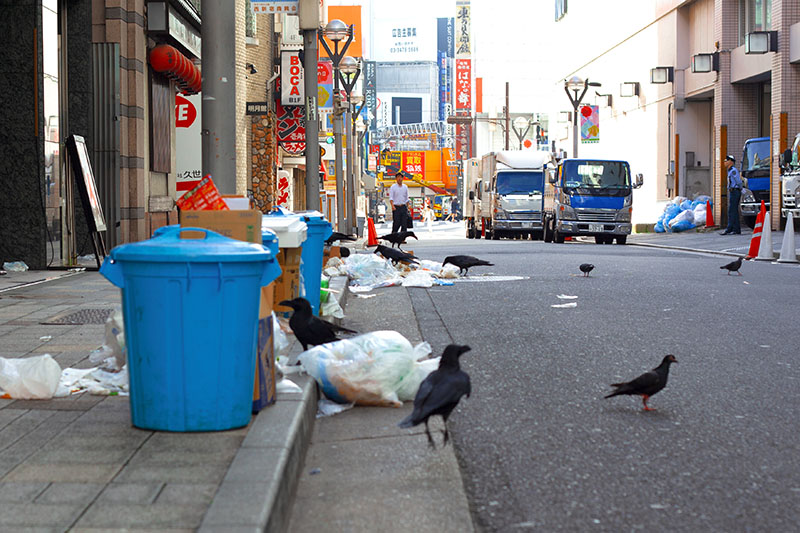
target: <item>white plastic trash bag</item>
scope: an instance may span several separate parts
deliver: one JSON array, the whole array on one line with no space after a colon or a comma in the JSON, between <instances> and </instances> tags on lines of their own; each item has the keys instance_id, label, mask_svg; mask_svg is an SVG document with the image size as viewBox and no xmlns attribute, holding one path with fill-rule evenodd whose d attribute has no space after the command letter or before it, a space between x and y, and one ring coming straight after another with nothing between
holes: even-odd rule
<instances>
[{"instance_id":1,"label":"white plastic trash bag","mask_svg":"<svg viewBox=\"0 0 800 533\"><path fill-rule=\"evenodd\" d=\"M394 406L398 407L402 405L397 393L403 383L415 369L416 360L431 350L426 342L413 348L409 341L396 331L377 331L366 334L314 347L299 355L299 359L305 371L315 379L327 397L339 403L354 403L358 405L385 406Z\"/></svg>"},{"instance_id":2,"label":"white plastic trash bag","mask_svg":"<svg viewBox=\"0 0 800 533\"><path fill-rule=\"evenodd\" d=\"M397 392L399 400L404 402L414 400L422 382L429 374L438 368L441 357L437 357L432 359L427 359L415 362L414 369L401 384Z\"/></svg>"},{"instance_id":3,"label":"white plastic trash bag","mask_svg":"<svg viewBox=\"0 0 800 533\"><path fill-rule=\"evenodd\" d=\"M61 367L49 354L39 355L22 359L14 359L0 358L0 389L11 398L18 399L51 399L56 392L61 375Z\"/></svg>"},{"instance_id":4,"label":"white plastic trash bag","mask_svg":"<svg viewBox=\"0 0 800 533\"><path fill-rule=\"evenodd\" d=\"M381 257L375 254L355 254L346 258L342 268L352 281L351 284L370 287L387 286L400 283L398 270L388 261Z\"/></svg>"},{"instance_id":5,"label":"white plastic trash bag","mask_svg":"<svg viewBox=\"0 0 800 533\"><path fill-rule=\"evenodd\" d=\"M436 283L431 273L427 271L418 270L416 271L412 271L407 274L402 283L402 287L420 287L427 288L431 287Z\"/></svg>"},{"instance_id":6,"label":"white plastic trash bag","mask_svg":"<svg viewBox=\"0 0 800 533\"><path fill-rule=\"evenodd\" d=\"M699 204L694 208L693 215L693 222L695 226L704 226L706 222L707 218L707 212L705 204Z\"/></svg>"}]
</instances>

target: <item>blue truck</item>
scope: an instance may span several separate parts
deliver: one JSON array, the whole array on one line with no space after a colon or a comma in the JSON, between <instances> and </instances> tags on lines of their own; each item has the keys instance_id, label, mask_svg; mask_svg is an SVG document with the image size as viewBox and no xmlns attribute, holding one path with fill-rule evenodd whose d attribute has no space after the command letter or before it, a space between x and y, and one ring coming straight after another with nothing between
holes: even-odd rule
<instances>
[{"instance_id":1,"label":"blue truck","mask_svg":"<svg viewBox=\"0 0 800 533\"><path fill-rule=\"evenodd\" d=\"M744 145L740 171L745 187L742 193L740 208L742 219L749 227L753 228L759 211L761 200L765 202L766 210L770 211L770 137L765 137L747 139Z\"/></svg>"},{"instance_id":2,"label":"blue truck","mask_svg":"<svg viewBox=\"0 0 800 533\"><path fill-rule=\"evenodd\" d=\"M544 196L545 227L544 232L544 242L563 243L567 236L593 236L597 244L611 244L615 239L618 244L625 244L632 229L631 219L633 200L633 190L642 186L643 177L639 173L634 184L627 161L572 158L560 160L554 173L550 174L548 181L552 187L547 187Z\"/></svg>"}]
</instances>

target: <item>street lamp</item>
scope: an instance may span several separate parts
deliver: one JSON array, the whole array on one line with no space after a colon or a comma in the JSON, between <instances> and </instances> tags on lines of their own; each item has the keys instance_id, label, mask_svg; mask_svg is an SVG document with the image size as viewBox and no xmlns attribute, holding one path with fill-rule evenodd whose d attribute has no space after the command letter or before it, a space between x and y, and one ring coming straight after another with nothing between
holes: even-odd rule
<instances>
[{"instance_id":1,"label":"street lamp","mask_svg":"<svg viewBox=\"0 0 800 533\"><path fill-rule=\"evenodd\" d=\"M578 120L577 122L578 109L587 91L589 86L599 87L602 84L598 82L589 82L589 79L584 80L577 76L574 76L565 82L564 89L573 107L573 150L572 157L576 158L578 154Z\"/></svg>"},{"instance_id":2,"label":"street lamp","mask_svg":"<svg viewBox=\"0 0 800 533\"><path fill-rule=\"evenodd\" d=\"M334 124L336 191L337 217L337 231L346 231L345 213L344 178L342 164L342 131L343 127L341 97L339 87L339 81L341 77L339 70L341 62L353 38L353 26L348 26L338 18L330 21L318 34L319 41L331 59L334 72L334 93L333 97L334 113ZM331 40L334 44L334 51L331 51L325 38ZM339 51L340 41L347 39Z\"/></svg>"},{"instance_id":3,"label":"street lamp","mask_svg":"<svg viewBox=\"0 0 800 533\"><path fill-rule=\"evenodd\" d=\"M518 139L519 143L519 149L522 150L523 146L523 140L528 133L531 127L532 123L529 119L525 117L520 116L513 120L512 127L514 132Z\"/></svg>"}]
</instances>

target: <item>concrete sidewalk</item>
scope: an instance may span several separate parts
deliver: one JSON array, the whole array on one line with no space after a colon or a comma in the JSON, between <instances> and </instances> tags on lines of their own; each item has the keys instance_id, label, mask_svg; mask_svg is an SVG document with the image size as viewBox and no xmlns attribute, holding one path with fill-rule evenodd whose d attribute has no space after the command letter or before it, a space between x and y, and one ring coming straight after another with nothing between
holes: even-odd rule
<instances>
[{"instance_id":1,"label":"concrete sidewalk","mask_svg":"<svg viewBox=\"0 0 800 533\"><path fill-rule=\"evenodd\" d=\"M153 530L164 531L277 531L285 529L296 483L316 413L317 390L313 381L306 377L294 380L303 387L302 394L279 394L277 404L261 411L246 428L212 433L175 433L141 430L131 426L128 397L77 395L61 399L30 401L0 399L0 530L65 531ZM120 301L120 291L96 272L73 273L51 271L10 273L0 280L0 357L11 358L50 353L62 367L89 368L88 354L104 342L104 319Z\"/></svg>"}]
</instances>

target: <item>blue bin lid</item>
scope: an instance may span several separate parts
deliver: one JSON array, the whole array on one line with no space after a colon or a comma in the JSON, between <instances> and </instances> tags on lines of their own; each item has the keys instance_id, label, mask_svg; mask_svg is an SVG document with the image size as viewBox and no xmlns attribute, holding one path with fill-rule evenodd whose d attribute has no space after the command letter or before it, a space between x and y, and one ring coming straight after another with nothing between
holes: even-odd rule
<instances>
[{"instance_id":1,"label":"blue bin lid","mask_svg":"<svg viewBox=\"0 0 800 533\"><path fill-rule=\"evenodd\" d=\"M148 240L116 246L108 255L112 260L146 262L243 262L276 260L274 254L262 245L229 238L207 229L201 228L166 228L159 234ZM205 237L198 239L181 239L181 234L188 231L205 233Z\"/></svg>"},{"instance_id":2,"label":"blue bin lid","mask_svg":"<svg viewBox=\"0 0 800 533\"><path fill-rule=\"evenodd\" d=\"M273 255L277 255L279 251L279 242L277 234L271 230L266 228L262 227L262 242L263 246L267 247Z\"/></svg>"}]
</instances>

